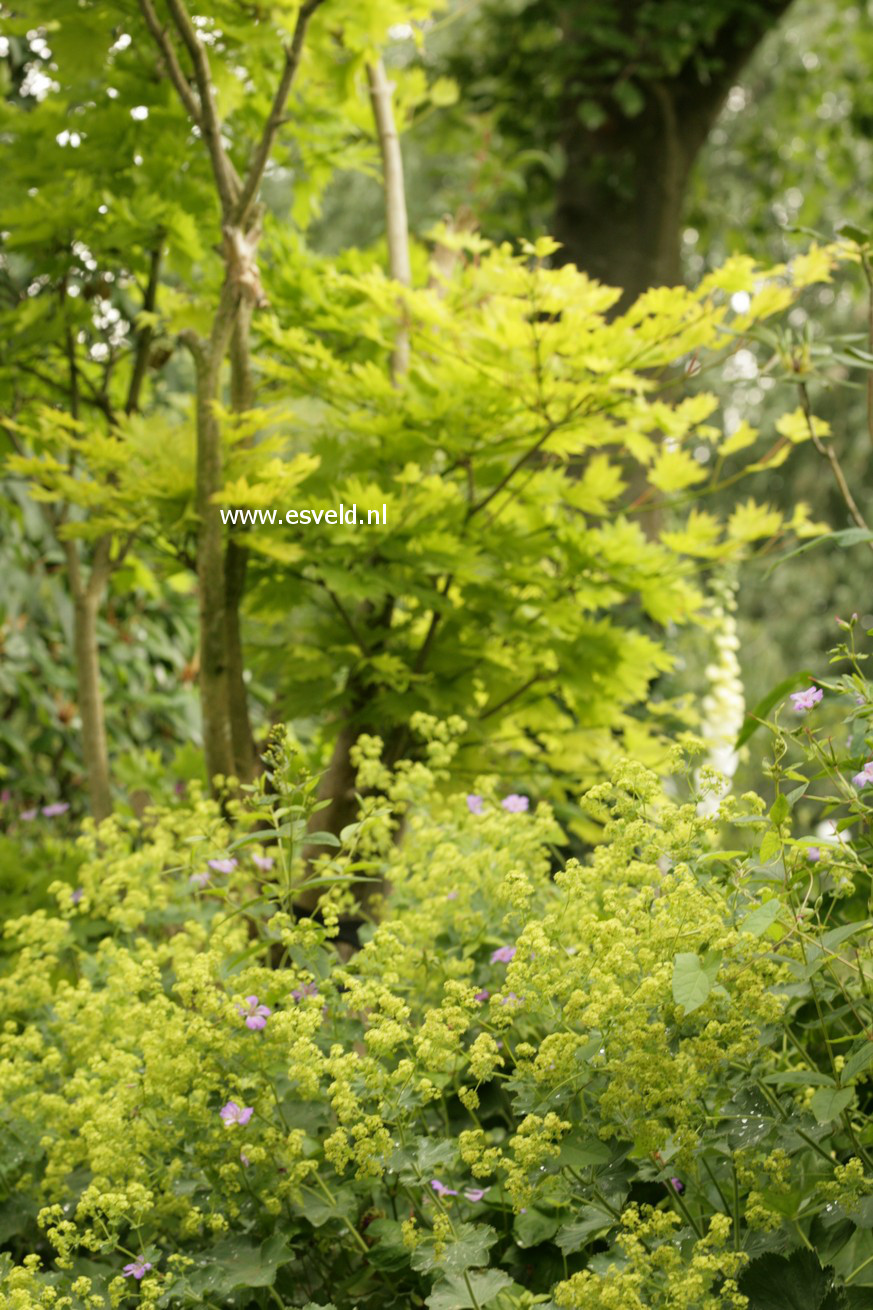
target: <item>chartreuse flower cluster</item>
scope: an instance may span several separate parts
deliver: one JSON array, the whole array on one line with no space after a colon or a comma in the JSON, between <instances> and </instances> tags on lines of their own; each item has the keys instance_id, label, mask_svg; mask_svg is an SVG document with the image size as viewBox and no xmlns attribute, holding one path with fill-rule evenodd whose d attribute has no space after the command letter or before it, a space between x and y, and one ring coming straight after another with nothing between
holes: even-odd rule
<instances>
[{"instance_id":1,"label":"chartreuse flower cluster","mask_svg":"<svg viewBox=\"0 0 873 1310\"><path fill-rule=\"evenodd\" d=\"M481 776L466 794L443 790L459 727L418 716L425 760L385 769L376 738L359 742L360 787L370 789L347 850L320 855L314 869L325 889L318 917L295 917L294 878L303 876L263 793L229 814L195 792L188 807L84 831L77 900L66 883L55 885L57 907L8 922L0 984L3 1219L10 1256L0 1258L0 1310L130 1304L263 1306L265 1292L286 1306L529 1306L535 1303L586 1310L739 1310L750 1306L761 1259L791 1261L842 1224L826 1252L847 1293L868 1295L871 1134L861 1098L869 1069L871 938L864 928L870 872L855 853L851 896L835 887L833 860L810 863L786 793L772 806L754 797L726 802L740 847L718 849L719 817L700 814L683 750L674 751L671 796L645 767L625 761L585 801L603 825L603 839L584 860L555 861L561 835L548 806ZM331 942L363 868L389 889L358 953L343 960Z\"/></svg>"}]
</instances>

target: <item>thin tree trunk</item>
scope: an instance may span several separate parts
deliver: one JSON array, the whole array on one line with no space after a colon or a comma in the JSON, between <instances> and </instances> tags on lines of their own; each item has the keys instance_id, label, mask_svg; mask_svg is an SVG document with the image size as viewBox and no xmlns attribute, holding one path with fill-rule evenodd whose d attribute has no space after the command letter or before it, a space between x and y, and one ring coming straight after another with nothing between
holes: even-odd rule
<instances>
[{"instance_id":1,"label":"thin tree trunk","mask_svg":"<svg viewBox=\"0 0 873 1310\"><path fill-rule=\"evenodd\" d=\"M258 770L258 756L249 714L248 697L244 676L244 659L241 629L241 606L244 593L249 552L234 537L231 528L225 559L227 654L231 728L235 775L245 782L253 779ZM250 301L242 299L239 306L230 349L231 373L231 406L237 414L253 409L254 395L250 356L250 335L253 306Z\"/></svg>"},{"instance_id":2,"label":"thin tree trunk","mask_svg":"<svg viewBox=\"0 0 873 1310\"><path fill-rule=\"evenodd\" d=\"M402 154L392 106L393 84L388 81L383 63L380 59L367 69L371 101L378 135L382 159L389 269L390 277L404 286L411 286L411 266ZM409 334L404 310L396 335L391 364L391 374L395 382L407 371L409 363Z\"/></svg>"},{"instance_id":3,"label":"thin tree trunk","mask_svg":"<svg viewBox=\"0 0 873 1310\"><path fill-rule=\"evenodd\" d=\"M97 823L110 816L112 809L107 744L103 703L100 687L97 633L97 615L103 595L86 594L77 596L74 602L74 640L78 706L82 723L82 748L92 815Z\"/></svg>"},{"instance_id":4,"label":"thin tree trunk","mask_svg":"<svg viewBox=\"0 0 873 1310\"><path fill-rule=\"evenodd\" d=\"M86 583L83 577L76 543L70 539L63 542L67 561L70 586L74 604L74 649L78 708L82 723L82 749L91 809L94 820L99 823L113 813L104 709L100 685L99 652L97 637L97 616L103 600L110 571L110 537L102 537L95 544L91 572Z\"/></svg>"},{"instance_id":5,"label":"thin tree trunk","mask_svg":"<svg viewBox=\"0 0 873 1310\"><path fill-rule=\"evenodd\" d=\"M227 629L224 536L220 509L212 500L222 485L222 458L220 426L216 412L223 361L232 335L240 292L239 286L228 271L208 343L188 332L182 338L194 354L197 382L196 422L197 434L197 463L196 504L199 523L197 549L200 632L200 690L204 749L207 774L211 782L217 775L232 776L235 768L230 708L230 682L227 653Z\"/></svg>"},{"instance_id":6,"label":"thin tree trunk","mask_svg":"<svg viewBox=\"0 0 873 1310\"><path fill-rule=\"evenodd\" d=\"M382 61L378 61L367 68L370 95L382 159L389 269L390 277L405 286L411 286L411 265L402 155L392 105L393 85L388 81ZM330 804L314 816L309 830L329 831L336 836L356 818L355 771L349 756L363 728L362 719L366 708L365 691L358 695L353 692L347 716L338 733L328 767L320 782L318 798ZM396 385L409 366L409 337L405 311L401 306L401 318L396 334L390 365L392 379ZM380 617L379 626L389 627L394 602L389 598ZM366 601L361 611L364 622L372 618L373 606ZM318 854L319 848L309 848L303 854L310 859Z\"/></svg>"}]
</instances>

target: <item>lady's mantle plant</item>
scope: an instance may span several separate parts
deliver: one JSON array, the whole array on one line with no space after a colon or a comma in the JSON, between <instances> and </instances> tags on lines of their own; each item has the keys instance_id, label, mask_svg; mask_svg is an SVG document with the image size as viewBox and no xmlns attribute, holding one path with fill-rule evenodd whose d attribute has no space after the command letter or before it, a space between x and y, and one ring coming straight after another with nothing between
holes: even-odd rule
<instances>
[{"instance_id":1,"label":"lady's mantle plant","mask_svg":"<svg viewBox=\"0 0 873 1310\"><path fill-rule=\"evenodd\" d=\"M462 727L418 717L428 762L384 768L376 738L358 743L361 819L319 863L320 915L295 918L297 855L314 788L279 750L268 782L228 813L194 791L186 806L84 830L76 886L55 885L56 906L7 923L8 966L0 978L2 1131L2 1310L143 1303L156 1306L517 1307L694 1310L769 1306L767 1286L798 1287L811 1310L868 1304L873 1286L870 978L868 792L856 778L868 756L869 697L857 672L823 685L824 701L784 711L790 729L775 727L774 804L753 796L721 803L739 835L732 850L716 849L717 820L698 813L699 794L668 801L656 776L629 762L586 797L606 826L590 861L553 869L558 833L548 807L503 795L490 777L477 778L469 795L442 795L440 781ZM360 953L343 962L332 942L353 880L379 874L392 887ZM813 851L801 828L810 790L852 824L853 841ZM838 757L817 737L814 717L847 705L852 745ZM690 776L685 751L677 746L671 762L679 781Z\"/></svg>"}]
</instances>

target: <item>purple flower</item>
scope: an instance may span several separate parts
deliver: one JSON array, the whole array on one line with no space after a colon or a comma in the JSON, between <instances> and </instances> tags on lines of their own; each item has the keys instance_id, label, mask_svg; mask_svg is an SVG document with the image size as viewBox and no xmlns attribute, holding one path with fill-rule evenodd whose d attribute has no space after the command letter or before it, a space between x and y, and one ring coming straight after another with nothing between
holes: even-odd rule
<instances>
[{"instance_id":1,"label":"purple flower","mask_svg":"<svg viewBox=\"0 0 873 1310\"><path fill-rule=\"evenodd\" d=\"M259 870L266 872L272 869L275 862L272 856L254 854L252 857L253 862Z\"/></svg>"},{"instance_id":2,"label":"purple flower","mask_svg":"<svg viewBox=\"0 0 873 1310\"><path fill-rule=\"evenodd\" d=\"M680 1195L685 1192L685 1184L676 1176L670 1178L670 1184L676 1193Z\"/></svg>"},{"instance_id":3,"label":"purple flower","mask_svg":"<svg viewBox=\"0 0 873 1310\"><path fill-rule=\"evenodd\" d=\"M265 1005L259 1004L257 995L252 995L245 998L245 1006L238 1006L237 1009L240 1016L244 1017L246 1026L252 1030L261 1030L265 1028L267 1019L272 1013L271 1009Z\"/></svg>"},{"instance_id":4,"label":"purple flower","mask_svg":"<svg viewBox=\"0 0 873 1310\"><path fill-rule=\"evenodd\" d=\"M138 1280L142 1279L148 1271L152 1269L152 1263L144 1261L142 1257L137 1257L136 1260L123 1267L123 1275L126 1277L132 1277Z\"/></svg>"},{"instance_id":5,"label":"purple flower","mask_svg":"<svg viewBox=\"0 0 873 1310\"><path fill-rule=\"evenodd\" d=\"M853 784L860 789L866 787L869 783L873 782L873 759L865 763L861 771L853 777Z\"/></svg>"},{"instance_id":6,"label":"purple flower","mask_svg":"<svg viewBox=\"0 0 873 1310\"><path fill-rule=\"evenodd\" d=\"M478 1002L484 1002L488 1000L490 996L490 992L486 989L483 989L475 993L474 999Z\"/></svg>"},{"instance_id":7,"label":"purple flower","mask_svg":"<svg viewBox=\"0 0 873 1310\"><path fill-rule=\"evenodd\" d=\"M476 1203L481 1202L487 1189L471 1188L465 1191L464 1195L467 1200L472 1203Z\"/></svg>"},{"instance_id":8,"label":"purple flower","mask_svg":"<svg viewBox=\"0 0 873 1310\"><path fill-rule=\"evenodd\" d=\"M23 820L28 822L34 820L37 816L38 810L35 806L21 812L20 817Z\"/></svg>"},{"instance_id":9,"label":"purple flower","mask_svg":"<svg viewBox=\"0 0 873 1310\"><path fill-rule=\"evenodd\" d=\"M293 990L291 994L293 999L298 1002L302 1000L306 997L311 997L319 995L319 989L316 983L312 982L306 982Z\"/></svg>"},{"instance_id":10,"label":"purple flower","mask_svg":"<svg viewBox=\"0 0 873 1310\"><path fill-rule=\"evenodd\" d=\"M522 998L518 996L513 992L509 992L505 997L501 999L501 1005L506 1005L511 1004L513 1005L521 1003Z\"/></svg>"},{"instance_id":11,"label":"purple flower","mask_svg":"<svg viewBox=\"0 0 873 1310\"><path fill-rule=\"evenodd\" d=\"M174 785L174 791L176 796L181 798L186 794L186 783L182 780L177 780Z\"/></svg>"},{"instance_id":12,"label":"purple flower","mask_svg":"<svg viewBox=\"0 0 873 1310\"><path fill-rule=\"evenodd\" d=\"M504 963L508 963L515 957L517 947L513 946L503 946L492 952L491 959L492 964L499 962Z\"/></svg>"},{"instance_id":13,"label":"purple flower","mask_svg":"<svg viewBox=\"0 0 873 1310\"><path fill-rule=\"evenodd\" d=\"M458 896L458 890L453 890L448 892L446 896L446 900L452 901L456 900Z\"/></svg>"},{"instance_id":14,"label":"purple flower","mask_svg":"<svg viewBox=\"0 0 873 1310\"><path fill-rule=\"evenodd\" d=\"M526 812L529 808L529 797L513 793L505 797L502 802L502 807L507 811L511 813L517 813Z\"/></svg>"},{"instance_id":15,"label":"purple flower","mask_svg":"<svg viewBox=\"0 0 873 1310\"><path fill-rule=\"evenodd\" d=\"M203 871L191 875L189 881L193 885L200 889L202 889L209 885L211 878L209 871Z\"/></svg>"},{"instance_id":16,"label":"purple flower","mask_svg":"<svg viewBox=\"0 0 873 1310\"><path fill-rule=\"evenodd\" d=\"M790 694L795 711L802 713L812 709L823 697L823 692L820 688L813 686L803 691Z\"/></svg>"},{"instance_id":17,"label":"purple flower","mask_svg":"<svg viewBox=\"0 0 873 1310\"><path fill-rule=\"evenodd\" d=\"M819 847L816 846L812 846L807 849L807 859L812 862L820 861L821 856L821 852Z\"/></svg>"},{"instance_id":18,"label":"purple flower","mask_svg":"<svg viewBox=\"0 0 873 1310\"><path fill-rule=\"evenodd\" d=\"M10 788L4 788L0 793L0 804L7 805L12 798L12 794Z\"/></svg>"},{"instance_id":19,"label":"purple flower","mask_svg":"<svg viewBox=\"0 0 873 1310\"><path fill-rule=\"evenodd\" d=\"M51 818L60 816L67 812L70 807L69 803L61 802L54 802L42 808L41 812L44 817Z\"/></svg>"},{"instance_id":20,"label":"purple flower","mask_svg":"<svg viewBox=\"0 0 873 1310\"><path fill-rule=\"evenodd\" d=\"M229 1100L220 1110L220 1116L227 1127L236 1124L243 1126L248 1123L253 1113L253 1107L249 1107L241 1106L233 1100Z\"/></svg>"},{"instance_id":21,"label":"purple flower","mask_svg":"<svg viewBox=\"0 0 873 1310\"><path fill-rule=\"evenodd\" d=\"M484 803L483 798L477 794L467 794L466 801L469 812L477 815L483 813Z\"/></svg>"},{"instance_id":22,"label":"purple flower","mask_svg":"<svg viewBox=\"0 0 873 1310\"><path fill-rule=\"evenodd\" d=\"M219 873L226 874L232 873L237 866L237 860L231 857L229 858L220 858L212 859L207 861L209 868Z\"/></svg>"},{"instance_id":23,"label":"purple flower","mask_svg":"<svg viewBox=\"0 0 873 1310\"><path fill-rule=\"evenodd\" d=\"M84 893L83 888L77 887L71 892L71 904L75 906L79 904L83 897Z\"/></svg>"},{"instance_id":24,"label":"purple flower","mask_svg":"<svg viewBox=\"0 0 873 1310\"><path fill-rule=\"evenodd\" d=\"M446 1196L457 1196L458 1194L456 1190L448 1189L439 1179L433 1179L430 1183L431 1188L441 1197Z\"/></svg>"}]
</instances>

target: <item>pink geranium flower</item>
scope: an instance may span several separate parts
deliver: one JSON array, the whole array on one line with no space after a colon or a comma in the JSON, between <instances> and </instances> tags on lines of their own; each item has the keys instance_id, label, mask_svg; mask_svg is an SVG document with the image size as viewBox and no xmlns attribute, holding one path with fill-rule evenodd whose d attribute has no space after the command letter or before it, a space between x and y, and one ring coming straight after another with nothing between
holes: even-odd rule
<instances>
[{"instance_id":1,"label":"pink geranium flower","mask_svg":"<svg viewBox=\"0 0 873 1310\"><path fill-rule=\"evenodd\" d=\"M267 1019L272 1013L271 1009L265 1005L259 1003L259 999L255 994L245 997L245 1005L237 1007L238 1012L245 1020L246 1026L252 1030L262 1030L266 1025Z\"/></svg>"},{"instance_id":2,"label":"pink geranium flower","mask_svg":"<svg viewBox=\"0 0 873 1310\"><path fill-rule=\"evenodd\" d=\"M241 1106L233 1100L229 1100L220 1110L220 1116L227 1127L236 1124L244 1126L248 1123L253 1113L253 1107Z\"/></svg>"},{"instance_id":3,"label":"pink geranium flower","mask_svg":"<svg viewBox=\"0 0 873 1310\"><path fill-rule=\"evenodd\" d=\"M818 703L823 699L823 692L820 688L813 686L803 691L790 694L794 709L798 712L802 713L812 709Z\"/></svg>"},{"instance_id":4,"label":"pink geranium flower","mask_svg":"<svg viewBox=\"0 0 873 1310\"><path fill-rule=\"evenodd\" d=\"M499 948L492 952L491 959L492 964L497 962L508 963L513 959L516 953L516 947L507 945Z\"/></svg>"},{"instance_id":5,"label":"pink geranium flower","mask_svg":"<svg viewBox=\"0 0 873 1310\"><path fill-rule=\"evenodd\" d=\"M150 1262L144 1261L142 1257L137 1257L134 1261L124 1266L122 1272L124 1277L132 1277L140 1281L153 1266Z\"/></svg>"}]
</instances>

